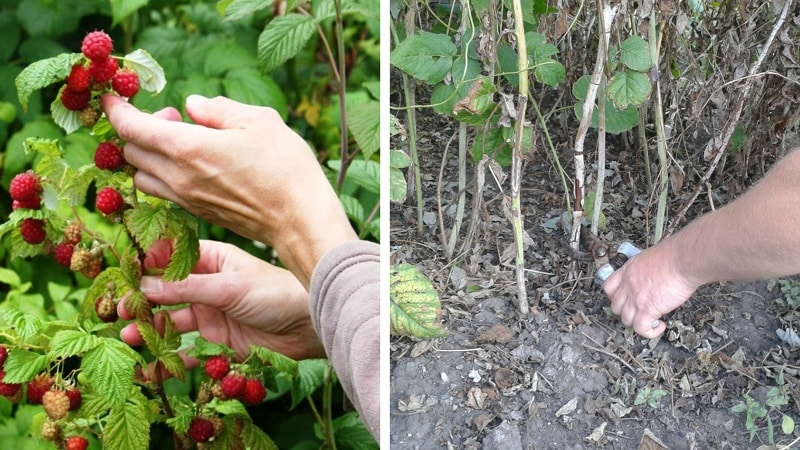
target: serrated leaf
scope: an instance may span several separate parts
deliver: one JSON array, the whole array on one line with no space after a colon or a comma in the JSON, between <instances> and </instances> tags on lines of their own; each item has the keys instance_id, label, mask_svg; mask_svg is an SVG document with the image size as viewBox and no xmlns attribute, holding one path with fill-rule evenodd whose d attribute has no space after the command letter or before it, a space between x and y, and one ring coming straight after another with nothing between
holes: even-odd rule
<instances>
[{"instance_id":1,"label":"serrated leaf","mask_svg":"<svg viewBox=\"0 0 800 450\"><path fill-rule=\"evenodd\" d=\"M620 62L632 70L643 72L650 69L652 64L647 42L639 36L629 36L622 44L620 50Z\"/></svg>"},{"instance_id":2,"label":"serrated leaf","mask_svg":"<svg viewBox=\"0 0 800 450\"><path fill-rule=\"evenodd\" d=\"M405 202L407 195L407 185L405 175L398 169L392 167L390 170L390 199L392 202L401 203Z\"/></svg>"},{"instance_id":3,"label":"serrated leaf","mask_svg":"<svg viewBox=\"0 0 800 450\"><path fill-rule=\"evenodd\" d=\"M0 308L0 316L5 323L16 332L18 337L21 342L33 342L38 338L45 327L45 323L38 317L22 313L18 311L8 308Z\"/></svg>"},{"instance_id":4,"label":"serrated leaf","mask_svg":"<svg viewBox=\"0 0 800 450\"><path fill-rule=\"evenodd\" d=\"M29 65L16 77L15 82L19 100L22 106L24 111L27 111L29 97L34 92L66 78L69 74L73 65L82 58L82 54L78 53L70 53L68 54L61 54L54 57L37 61Z\"/></svg>"},{"instance_id":5,"label":"serrated leaf","mask_svg":"<svg viewBox=\"0 0 800 450\"><path fill-rule=\"evenodd\" d=\"M347 108L347 127L352 134L363 153L365 159L369 160L375 152L379 151L380 145L380 104L376 101L368 101L368 102L352 106Z\"/></svg>"},{"instance_id":6,"label":"serrated leaf","mask_svg":"<svg viewBox=\"0 0 800 450\"><path fill-rule=\"evenodd\" d=\"M444 34L420 31L420 33L408 37L397 46L390 54L390 63L412 77L430 84L440 83L451 69L457 50L450 37Z\"/></svg>"},{"instance_id":7,"label":"serrated leaf","mask_svg":"<svg viewBox=\"0 0 800 450\"><path fill-rule=\"evenodd\" d=\"M256 12L271 6L271 4L262 0L234 0L227 3L222 12L225 18L224 21L231 21L249 17Z\"/></svg>"},{"instance_id":8,"label":"serrated leaf","mask_svg":"<svg viewBox=\"0 0 800 450\"><path fill-rule=\"evenodd\" d=\"M241 433L242 442L251 450L277 450L278 446L274 442L262 429L256 426L251 421L244 421Z\"/></svg>"},{"instance_id":9,"label":"serrated leaf","mask_svg":"<svg viewBox=\"0 0 800 450\"><path fill-rule=\"evenodd\" d=\"M65 358L70 356L83 354L96 346L99 342L98 337L80 330L60 330L53 336L48 354L51 359L60 358Z\"/></svg>"},{"instance_id":10,"label":"serrated leaf","mask_svg":"<svg viewBox=\"0 0 800 450\"><path fill-rule=\"evenodd\" d=\"M89 187L94 180L98 169L95 165L82 167L77 170L71 170L64 172L70 174L65 179L61 190L60 197L65 200L68 206L78 206L83 205L86 201L87 192Z\"/></svg>"},{"instance_id":11,"label":"serrated leaf","mask_svg":"<svg viewBox=\"0 0 800 450\"><path fill-rule=\"evenodd\" d=\"M166 85L166 77L163 69L153 57L146 51L146 50L138 49L124 56L123 61L124 65L133 70L138 76L141 89L154 93L158 93L162 91Z\"/></svg>"},{"instance_id":12,"label":"serrated leaf","mask_svg":"<svg viewBox=\"0 0 800 450\"><path fill-rule=\"evenodd\" d=\"M108 448L134 450L148 450L150 441L150 424L148 419L149 415L146 407L142 403L128 403L112 408L106 420L103 432L103 440L104 448Z\"/></svg>"},{"instance_id":13,"label":"serrated leaf","mask_svg":"<svg viewBox=\"0 0 800 450\"><path fill-rule=\"evenodd\" d=\"M273 367L279 371L288 374L293 377L298 374L299 366L298 362L286 356L264 347L252 345L250 350L260 361Z\"/></svg>"},{"instance_id":14,"label":"serrated leaf","mask_svg":"<svg viewBox=\"0 0 800 450\"><path fill-rule=\"evenodd\" d=\"M375 161L368 161L357 159L352 162L347 171L346 179L350 180L369 191L375 193L380 193L380 164ZM341 166L341 160L330 160L327 165L332 169L338 172Z\"/></svg>"},{"instance_id":15,"label":"serrated leaf","mask_svg":"<svg viewBox=\"0 0 800 450\"><path fill-rule=\"evenodd\" d=\"M104 397L108 404L113 408L121 408L125 402L129 391L133 384L134 367L137 362L138 356L130 347L118 340L109 338L99 338L100 342L91 350L85 354L81 364L81 369L89 380L94 390ZM127 448L125 447L111 447L115 448Z\"/></svg>"},{"instance_id":16,"label":"serrated leaf","mask_svg":"<svg viewBox=\"0 0 800 450\"><path fill-rule=\"evenodd\" d=\"M86 291L82 307L83 314L91 317L94 313L94 305L97 299L105 295L108 290L108 285L114 285L114 290L113 295L116 300L122 297L135 287L130 284L121 267L109 267L104 270L93 280L92 284ZM126 302L131 300L129 298ZM128 310L132 312L130 308Z\"/></svg>"},{"instance_id":17,"label":"serrated leaf","mask_svg":"<svg viewBox=\"0 0 800 450\"><path fill-rule=\"evenodd\" d=\"M610 100L606 100L605 112L606 118L606 132L612 134L618 134L631 129L638 124L638 111L635 107L631 106L621 110L617 109ZM583 101L586 97L590 78L589 76L581 76L572 87L573 94L579 101L573 108L576 117L580 120L583 115ZM598 114L596 105L593 110L593 114L591 122L591 126L595 128L598 126Z\"/></svg>"},{"instance_id":18,"label":"serrated leaf","mask_svg":"<svg viewBox=\"0 0 800 450\"><path fill-rule=\"evenodd\" d=\"M534 69L534 73L537 80L542 83L555 88L559 83L565 79L566 75L565 68L562 63L552 59L548 59L538 63Z\"/></svg>"},{"instance_id":19,"label":"serrated leaf","mask_svg":"<svg viewBox=\"0 0 800 450\"><path fill-rule=\"evenodd\" d=\"M306 359L298 362L299 373L292 386L292 405L292 409L324 384L325 374L329 364L328 360L322 359Z\"/></svg>"},{"instance_id":20,"label":"serrated leaf","mask_svg":"<svg viewBox=\"0 0 800 450\"><path fill-rule=\"evenodd\" d=\"M287 119L288 113L287 101L283 89L270 77L263 74L257 69L253 67L239 67L229 71L222 81L222 85L226 96L237 101L254 105L261 105L268 106L276 110L284 120Z\"/></svg>"},{"instance_id":21,"label":"serrated leaf","mask_svg":"<svg viewBox=\"0 0 800 450\"><path fill-rule=\"evenodd\" d=\"M62 88L55 100L52 102L50 107L53 120L56 124L64 130L65 134L69 134L79 129L82 125L80 119L80 115L78 111L73 111L66 108L63 104L60 98L64 88Z\"/></svg>"},{"instance_id":22,"label":"serrated leaf","mask_svg":"<svg viewBox=\"0 0 800 450\"><path fill-rule=\"evenodd\" d=\"M197 219L184 211L172 208L168 210L168 237L174 239L173 248L173 252L165 269L162 277L164 281L177 281L185 279L192 271L199 259L199 240L197 232Z\"/></svg>"},{"instance_id":23,"label":"serrated leaf","mask_svg":"<svg viewBox=\"0 0 800 450\"><path fill-rule=\"evenodd\" d=\"M614 105L617 110L622 110L630 106L637 106L646 101L650 94L652 87L648 75L644 73L632 70L625 70L616 74L609 82L607 88L607 95L613 101Z\"/></svg>"},{"instance_id":24,"label":"serrated leaf","mask_svg":"<svg viewBox=\"0 0 800 450\"><path fill-rule=\"evenodd\" d=\"M165 369L174 377L182 381L185 379L186 369L184 362L178 353L174 352L170 352L161 356L158 360Z\"/></svg>"},{"instance_id":25,"label":"serrated leaf","mask_svg":"<svg viewBox=\"0 0 800 450\"><path fill-rule=\"evenodd\" d=\"M264 72L270 72L294 56L304 47L315 31L315 22L313 18L295 13L289 13L284 16L276 17L265 27L258 40L258 58Z\"/></svg>"},{"instance_id":26,"label":"serrated leaf","mask_svg":"<svg viewBox=\"0 0 800 450\"><path fill-rule=\"evenodd\" d=\"M396 335L408 335L423 338L429 338L441 336L446 334L438 322L441 309L439 297L430 280L412 264L400 263L391 269L389 293L390 299L390 312L391 334Z\"/></svg>"},{"instance_id":27,"label":"serrated leaf","mask_svg":"<svg viewBox=\"0 0 800 450\"><path fill-rule=\"evenodd\" d=\"M358 199L352 196L344 194L340 194L339 199L348 218L354 222L359 228L362 226L365 219L365 213L364 208Z\"/></svg>"},{"instance_id":28,"label":"serrated leaf","mask_svg":"<svg viewBox=\"0 0 800 450\"><path fill-rule=\"evenodd\" d=\"M167 209L162 207L157 207L145 202L141 202L137 207L125 211L124 216L125 225L132 238L143 249L148 250L155 243L161 239L167 227L168 216L169 214Z\"/></svg>"},{"instance_id":29,"label":"serrated leaf","mask_svg":"<svg viewBox=\"0 0 800 450\"><path fill-rule=\"evenodd\" d=\"M44 370L47 366L50 360L47 356L21 348L13 348L8 352L8 356L3 368L5 374L3 381L9 383L24 383L34 378L34 376Z\"/></svg>"},{"instance_id":30,"label":"serrated leaf","mask_svg":"<svg viewBox=\"0 0 800 450\"><path fill-rule=\"evenodd\" d=\"M225 345L217 342L211 342L198 335L191 343L190 349L186 352L187 356L198 358L221 354L223 353L231 356L236 355L234 351Z\"/></svg>"},{"instance_id":31,"label":"serrated leaf","mask_svg":"<svg viewBox=\"0 0 800 450\"><path fill-rule=\"evenodd\" d=\"M332 423L335 438L337 443L337 447L358 450L376 450L380 447L357 413L353 412L349 412L336 418Z\"/></svg>"}]
</instances>

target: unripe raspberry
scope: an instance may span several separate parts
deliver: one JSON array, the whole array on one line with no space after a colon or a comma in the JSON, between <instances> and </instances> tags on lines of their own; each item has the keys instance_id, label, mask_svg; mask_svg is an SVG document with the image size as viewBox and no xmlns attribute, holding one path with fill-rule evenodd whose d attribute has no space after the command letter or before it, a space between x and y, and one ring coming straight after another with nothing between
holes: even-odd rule
<instances>
[{"instance_id":1,"label":"unripe raspberry","mask_svg":"<svg viewBox=\"0 0 800 450\"><path fill-rule=\"evenodd\" d=\"M96 109L91 106L87 106L87 107L81 110L79 116L81 125L87 128L92 128L97 122L99 118L99 113Z\"/></svg>"},{"instance_id":2,"label":"unripe raspberry","mask_svg":"<svg viewBox=\"0 0 800 450\"><path fill-rule=\"evenodd\" d=\"M196 404L203 405L209 402L213 399L213 395L209 387L206 383L202 383L199 388L198 393L196 397Z\"/></svg>"},{"instance_id":3,"label":"unripe raspberry","mask_svg":"<svg viewBox=\"0 0 800 450\"><path fill-rule=\"evenodd\" d=\"M38 198L38 194L42 191L39 178L35 173L29 170L15 175L12 179L9 186L9 194L13 200L21 201L30 201Z\"/></svg>"},{"instance_id":4,"label":"unripe raspberry","mask_svg":"<svg viewBox=\"0 0 800 450\"><path fill-rule=\"evenodd\" d=\"M49 418L47 418L43 425L42 430L42 436L46 441L53 442L60 440L61 434L61 429L58 424Z\"/></svg>"},{"instance_id":5,"label":"unripe raspberry","mask_svg":"<svg viewBox=\"0 0 800 450\"><path fill-rule=\"evenodd\" d=\"M32 218L27 218L22 221L20 230L23 240L28 243L33 245L42 243L46 238L46 233L44 229L44 221Z\"/></svg>"},{"instance_id":6,"label":"unripe raspberry","mask_svg":"<svg viewBox=\"0 0 800 450\"><path fill-rule=\"evenodd\" d=\"M213 423L208 419L199 416L192 419L187 433L192 440L197 443L209 442L215 435L215 431Z\"/></svg>"},{"instance_id":7,"label":"unripe raspberry","mask_svg":"<svg viewBox=\"0 0 800 450\"><path fill-rule=\"evenodd\" d=\"M99 61L107 59L113 50L113 43L109 35L102 31L94 31L87 34L82 41L81 50L85 57L93 61Z\"/></svg>"},{"instance_id":8,"label":"unripe raspberry","mask_svg":"<svg viewBox=\"0 0 800 450\"><path fill-rule=\"evenodd\" d=\"M247 379L242 397L242 401L247 405L256 405L262 403L266 395L266 390L261 381L261 380L252 378L251 379Z\"/></svg>"},{"instance_id":9,"label":"unripe raspberry","mask_svg":"<svg viewBox=\"0 0 800 450\"><path fill-rule=\"evenodd\" d=\"M27 396L29 404L42 404L44 394L50 390L54 382L53 378L48 373L40 373L32 380L27 384Z\"/></svg>"},{"instance_id":10,"label":"unripe raspberry","mask_svg":"<svg viewBox=\"0 0 800 450\"><path fill-rule=\"evenodd\" d=\"M90 64L89 69L91 73L93 81L99 85L103 85L109 81L117 71L119 68L117 60L112 57L106 59L101 61L92 61Z\"/></svg>"},{"instance_id":11,"label":"unripe raspberry","mask_svg":"<svg viewBox=\"0 0 800 450\"><path fill-rule=\"evenodd\" d=\"M99 275L102 270L102 260L97 257L91 257L93 258L89 261L89 265L83 270L81 272L84 276L90 279L94 279Z\"/></svg>"},{"instance_id":12,"label":"unripe raspberry","mask_svg":"<svg viewBox=\"0 0 800 450\"><path fill-rule=\"evenodd\" d=\"M95 164L98 168L112 171L118 169L124 162L124 160L121 149L113 142L108 141L104 142L101 142L96 149L94 159Z\"/></svg>"},{"instance_id":13,"label":"unripe raspberry","mask_svg":"<svg viewBox=\"0 0 800 450\"><path fill-rule=\"evenodd\" d=\"M72 90L77 92L88 91L91 85L91 74L88 68L80 64L75 64L72 68L70 73L65 81L68 87Z\"/></svg>"},{"instance_id":14,"label":"unripe raspberry","mask_svg":"<svg viewBox=\"0 0 800 450\"><path fill-rule=\"evenodd\" d=\"M89 443L87 439L81 436L72 436L67 438L64 445L64 450L87 450Z\"/></svg>"},{"instance_id":15,"label":"unripe raspberry","mask_svg":"<svg viewBox=\"0 0 800 450\"><path fill-rule=\"evenodd\" d=\"M94 258L88 250L81 248L76 248L73 253L70 265L70 269L76 272L80 272L88 268L91 262Z\"/></svg>"},{"instance_id":16,"label":"unripe raspberry","mask_svg":"<svg viewBox=\"0 0 800 450\"><path fill-rule=\"evenodd\" d=\"M238 399L244 394L246 379L244 376L233 373L224 377L220 382L221 388L225 398L232 399Z\"/></svg>"},{"instance_id":17,"label":"unripe raspberry","mask_svg":"<svg viewBox=\"0 0 800 450\"><path fill-rule=\"evenodd\" d=\"M99 318L104 322L110 323L111 322L115 322L119 317L117 313L116 304L111 298L103 296L97 299L95 303L95 310Z\"/></svg>"},{"instance_id":18,"label":"unripe raspberry","mask_svg":"<svg viewBox=\"0 0 800 450\"><path fill-rule=\"evenodd\" d=\"M60 420L66 416L70 407L70 400L64 391L52 389L46 392L42 398L42 403L47 414L52 420Z\"/></svg>"},{"instance_id":19,"label":"unripe raspberry","mask_svg":"<svg viewBox=\"0 0 800 450\"><path fill-rule=\"evenodd\" d=\"M139 80L138 75L134 71L127 69L119 70L113 75L111 81L112 88L121 96L131 98L139 91Z\"/></svg>"},{"instance_id":20,"label":"unripe raspberry","mask_svg":"<svg viewBox=\"0 0 800 450\"><path fill-rule=\"evenodd\" d=\"M70 268L71 264L72 256L74 252L75 245L71 243L65 242L60 242L55 248L54 253L53 251L54 258L59 264L66 268Z\"/></svg>"},{"instance_id":21,"label":"unripe raspberry","mask_svg":"<svg viewBox=\"0 0 800 450\"><path fill-rule=\"evenodd\" d=\"M215 355L207 358L205 365L205 372L214 380L220 380L226 376L230 369L230 364L227 357L223 355Z\"/></svg>"},{"instance_id":22,"label":"unripe raspberry","mask_svg":"<svg viewBox=\"0 0 800 450\"><path fill-rule=\"evenodd\" d=\"M214 416L209 418L209 420L212 424L214 428L214 436L219 436L224 430L224 422L218 417Z\"/></svg>"},{"instance_id":23,"label":"unripe raspberry","mask_svg":"<svg viewBox=\"0 0 800 450\"><path fill-rule=\"evenodd\" d=\"M82 239L82 230L80 224L77 222L72 222L67 225L64 231L64 241L71 244L76 245L80 243Z\"/></svg>"},{"instance_id":24,"label":"unripe raspberry","mask_svg":"<svg viewBox=\"0 0 800 450\"><path fill-rule=\"evenodd\" d=\"M106 215L112 214L121 210L124 204L123 198L117 190L112 187L105 187L96 194L96 209Z\"/></svg>"},{"instance_id":25,"label":"unripe raspberry","mask_svg":"<svg viewBox=\"0 0 800 450\"><path fill-rule=\"evenodd\" d=\"M68 87L66 87L61 93L61 101L65 108L72 111L80 111L87 107L91 98L91 94L90 91L76 91Z\"/></svg>"}]
</instances>

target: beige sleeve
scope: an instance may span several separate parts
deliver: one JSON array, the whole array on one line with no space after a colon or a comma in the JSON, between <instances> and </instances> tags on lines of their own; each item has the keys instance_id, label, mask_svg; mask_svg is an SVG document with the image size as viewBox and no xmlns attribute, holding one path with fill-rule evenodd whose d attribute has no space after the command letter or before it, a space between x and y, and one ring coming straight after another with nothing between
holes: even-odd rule
<instances>
[{"instance_id":1,"label":"beige sleeve","mask_svg":"<svg viewBox=\"0 0 800 450\"><path fill-rule=\"evenodd\" d=\"M312 321L345 391L375 439L379 439L380 415L380 252L378 244L362 241L350 241L333 249L320 260L312 276L310 290L310 305Z\"/></svg>"}]
</instances>

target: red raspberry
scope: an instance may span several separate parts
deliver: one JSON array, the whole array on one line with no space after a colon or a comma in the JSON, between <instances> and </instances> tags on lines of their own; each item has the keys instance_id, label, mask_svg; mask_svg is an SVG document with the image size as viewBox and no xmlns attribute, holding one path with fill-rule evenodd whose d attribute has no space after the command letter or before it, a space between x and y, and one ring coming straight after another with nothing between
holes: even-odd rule
<instances>
[{"instance_id":1,"label":"red raspberry","mask_svg":"<svg viewBox=\"0 0 800 450\"><path fill-rule=\"evenodd\" d=\"M78 111L82 110L88 106L91 96L90 91L75 91L68 87L66 87L61 94L61 103L69 110L74 111Z\"/></svg>"},{"instance_id":2,"label":"red raspberry","mask_svg":"<svg viewBox=\"0 0 800 450\"><path fill-rule=\"evenodd\" d=\"M83 54L89 59L93 61L100 60L104 60L109 57L113 49L113 43L109 35L102 31L95 31L87 34L82 41L81 49Z\"/></svg>"},{"instance_id":3,"label":"red raspberry","mask_svg":"<svg viewBox=\"0 0 800 450\"><path fill-rule=\"evenodd\" d=\"M13 383L7 383L1 380L3 380L5 376L5 372L0 369L0 395L7 397L13 397L19 393L23 384Z\"/></svg>"},{"instance_id":4,"label":"red raspberry","mask_svg":"<svg viewBox=\"0 0 800 450\"><path fill-rule=\"evenodd\" d=\"M0 370L3 367L6 360L8 356L8 352L5 346L0 345Z\"/></svg>"},{"instance_id":5,"label":"red raspberry","mask_svg":"<svg viewBox=\"0 0 800 450\"><path fill-rule=\"evenodd\" d=\"M56 261L61 265L67 268L70 268L72 257L74 251L75 245L71 243L67 242L60 242L56 247L53 254Z\"/></svg>"},{"instance_id":6,"label":"red raspberry","mask_svg":"<svg viewBox=\"0 0 800 450\"><path fill-rule=\"evenodd\" d=\"M98 316L102 321L107 323L111 322L115 322L119 317L117 313L116 304L111 298L105 297L101 297L96 300L95 305L95 310Z\"/></svg>"},{"instance_id":7,"label":"red raspberry","mask_svg":"<svg viewBox=\"0 0 800 450\"><path fill-rule=\"evenodd\" d=\"M199 443L209 442L214 436L215 430L213 422L208 419L201 417L194 417L191 422L187 433L194 442Z\"/></svg>"},{"instance_id":8,"label":"red raspberry","mask_svg":"<svg viewBox=\"0 0 800 450\"><path fill-rule=\"evenodd\" d=\"M253 405L260 404L266 396L266 390L260 380L252 378L246 381L244 392L242 398L243 402L247 405Z\"/></svg>"},{"instance_id":9,"label":"red raspberry","mask_svg":"<svg viewBox=\"0 0 800 450\"><path fill-rule=\"evenodd\" d=\"M69 409L70 411L77 410L80 406L82 402L82 396L81 392L78 388L73 386L73 387L68 388L65 392L70 401L70 405Z\"/></svg>"},{"instance_id":10,"label":"red raspberry","mask_svg":"<svg viewBox=\"0 0 800 450\"><path fill-rule=\"evenodd\" d=\"M43 395L51 389L54 382L51 376L46 373L40 373L32 380L27 384L27 396L29 404L42 404Z\"/></svg>"},{"instance_id":11,"label":"red raspberry","mask_svg":"<svg viewBox=\"0 0 800 450\"><path fill-rule=\"evenodd\" d=\"M70 73L65 81L68 87L72 90L78 92L88 91L91 85L91 74L88 68L80 64L75 64L72 68Z\"/></svg>"},{"instance_id":12,"label":"red raspberry","mask_svg":"<svg viewBox=\"0 0 800 450\"><path fill-rule=\"evenodd\" d=\"M26 209L39 210L41 207L41 200L40 196L36 193L35 197L30 200L21 201L19 200L12 200L12 209L15 210L22 209Z\"/></svg>"},{"instance_id":13,"label":"red raspberry","mask_svg":"<svg viewBox=\"0 0 800 450\"><path fill-rule=\"evenodd\" d=\"M224 377L221 381L221 389L224 396L229 399L239 399L244 393L246 383L246 379L243 375L232 374Z\"/></svg>"},{"instance_id":14,"label":"red raspberry","mask_svg":"<svg viewBox=\"0 0 800 450\"><path fill-rule=\"evenodd\" d=\"M72 436L67 438L65 442L64 449L67 450L85 450L88 448L89 442L87 439L81 436Z\"/></svg>"},{"instance_id":15,"label":"red raspberry","mask_svg":"<svg viewBox=\"0 0 800 450\"><path fill-rule=\"evenodd\" d=\"M134 96L139 90L139 82L138 75L132 70L124 69L116 72L111 79L111 83L112 87L120 96L129 98Z\"/></svg>"},{"instance_id":16,"label":"red raspberry","mask_svg":"<svg viewBox=\"0 0 800 450\"><path fill-rule=\"evenodd\" d=\"M94 157L94 162L98 168L112 171L118 169L124 162L124 160L121 149L113 142L108 141L104 142L101 142L96 149Z\"/></svg>"},{"instance_id":17,"label":"red raspberry","mask_svg":"<svg viewBox=\"0 0 800 450\"><path fill-rule=\"evenodd\" d=\"M106 187L97 193L96 200L96 209L106 215L112 214L121 210L124 204L122 196L117 190L112 187Z\"/></svg>"},{"instance_id":18,"label":"red raspberry","mask_svg":"<svg viewBox=\"0 0 800 450\"><path fill-rule=\"evenodd\" d=\"M31 201L37 199L39 194L42 190L39 178L33 171L27 171L13 176L9 186L9 193L12 199L22 202Z\"/></svg>"},{"instance_id":19,"label":"red raspberry","mask_svg":"<svg viewBox=\"0 0 800 450\"><path fill-rule=\"evenodd\" d=\"M221 380L230 371L230 365L227 357L223 355L215 355L207 358L205 365L205 371L213 380Z\"/></svg>"},{"instance_id":20,"label":"red raspberry","mask_svg":"<svg viewBox=\"0 0 800 450\"><path fill-rule=\"evenodd\" d=\"M42 403L47 414L52 420L60 420L66 416L70 407L70 402L69 398L64 391L52 389L43 394Z\"/></svg>"},{"instance_id":21,"label":"red raspberry","mask_svg":"<svg viewBox=\"0 0 800 450\"><path fill-rule=\"evenodd\" d=\"M89 67L93 80L98 84L102 85L111 80L114 75L117 71L119 67L116 59L110 57L106 59L98 61L92 61Z\"/></svg>"},{"instance_id":22,"label":"red raspberry","mask_svg":"<svg viewBox=\"0 0 800 450\"><path fill-rule=\"evenodd\" d=\"M20 231L24 241L33 245L41 243L45 240L46 234L44 227L45 223L41 220L32 218L25 218L21 224Z\"/></svg>"}]
</instances>

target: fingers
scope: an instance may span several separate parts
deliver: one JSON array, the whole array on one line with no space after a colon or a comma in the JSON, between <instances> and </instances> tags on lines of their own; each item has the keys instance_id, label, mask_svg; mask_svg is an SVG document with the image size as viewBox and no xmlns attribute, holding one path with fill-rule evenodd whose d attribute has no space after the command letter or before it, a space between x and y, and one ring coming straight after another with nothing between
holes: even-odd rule
<instances>
[{"instance_id":1,"label":"fingers","mask_svg":"<svg viewBox=\"0 0 800 450\"><path fill-rule=\"evenodd\" d=\"M110 123L115 129L122 140L135 142L150 148L170 147L177 144L177 140L187 132L191 125L172 120L174 113L170 111L164 112L160 116L144 113L117 95L106 94L101 99L101 105Z\"/></svg>"},{"instance_id":2,"label":"fingers","mask_svg":"<svg viewBox=\"0 0 800 450\"><path fill-rule=\"evenodd\" d=\"M263 127L276 121L282 124L283 122L278 113L272 108L252 106L241 103L219 96L210 99L199 95L190 95L186 100L185 106L187 114L197 124L216 129L240 129L252 127Z\"/></svg>"}]
</instances>

